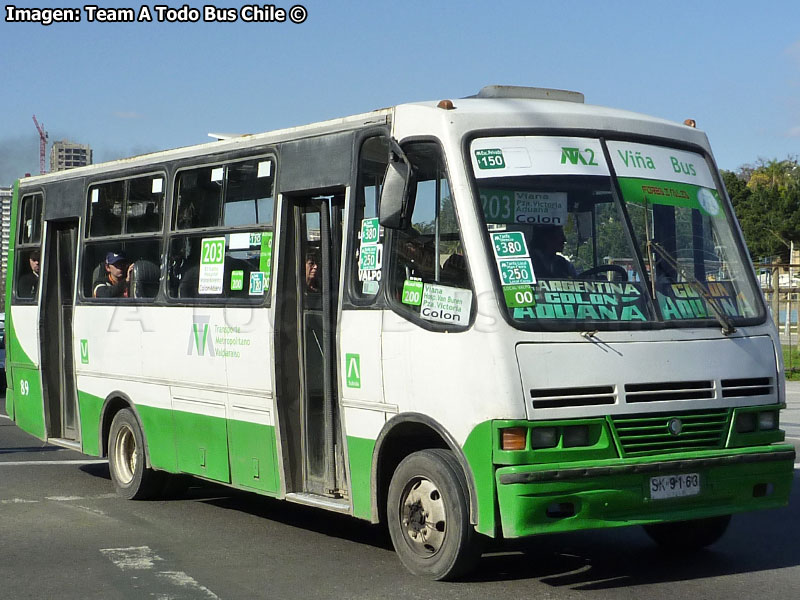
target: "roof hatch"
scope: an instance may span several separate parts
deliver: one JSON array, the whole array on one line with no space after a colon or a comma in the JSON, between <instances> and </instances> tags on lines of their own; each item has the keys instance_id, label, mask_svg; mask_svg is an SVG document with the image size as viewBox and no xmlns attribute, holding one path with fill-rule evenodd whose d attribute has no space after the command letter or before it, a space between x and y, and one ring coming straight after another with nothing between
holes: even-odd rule
<instances>
[{"instance_id":1,"label":"roof hatch","mask_svg":"<svg viewBox=\"0 0 800 600\"><path fill-rule=\"evenodd\" d=\"M528 99L541 99L584 103L584 94L579 92L535 87L496 85L490 85L482 88L474 98L505 98Z\"/></svg>"}]
</instances>

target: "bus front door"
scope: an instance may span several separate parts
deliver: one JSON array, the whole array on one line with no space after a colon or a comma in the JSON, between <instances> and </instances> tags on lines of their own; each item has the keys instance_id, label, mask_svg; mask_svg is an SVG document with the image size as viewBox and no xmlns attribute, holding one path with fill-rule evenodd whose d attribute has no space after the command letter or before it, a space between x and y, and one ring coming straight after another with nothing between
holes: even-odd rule
<instances>
[{"instance_id":1,"label":"bus front door","mask_svg":"<svg viewBox=\"0 0 800 600\"><path fill-rule=\"evenodd\" d=\"M336 498L341 496L344 478L338 401L336 337L344 194L326 196L289 197L286 212L288 217L283 234L282 258L278 278L276 321L277 400L287 493L306 493Z\"/></svg>"},{"instance_id":2,"label":"bus front door","mask_svg":"<svg viewBox=\"0 0 800 600\"><path fill-rule=\"evenodd\" d=\"M76 219L48 223L44 260L42 265L43 275L43 296L40 323L40 347L47 438L75 442L80 441L73 357L73 338L72 334L75 268L77 256L78 223Z\"/></svg>"}]
</instances>

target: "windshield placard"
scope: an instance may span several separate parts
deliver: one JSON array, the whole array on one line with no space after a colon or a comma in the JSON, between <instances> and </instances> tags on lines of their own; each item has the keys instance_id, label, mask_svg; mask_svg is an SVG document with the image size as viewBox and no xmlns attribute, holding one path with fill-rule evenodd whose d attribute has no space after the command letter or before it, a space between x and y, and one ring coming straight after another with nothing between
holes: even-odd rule
<instances>
[{"instance_id":1,"label":"windshield placard","mask_svg":"<svg viewBox=\"0 0 800 600\"><path fill-rule=\"evenodd\" d=\"M625 178L620 177L619 182L623 197L626 201L638 204L656 204L696 209L711 217L724 217L718 192L714 189L676 182L654 180L635 178Z\"/></svg>"},{"instance_id":2,"label":"windshield placard","mask_svg":"<svg viewBox=\"0 0 800 600\"><path fill-rule=\"evenodd\" d=\"M650 179L679 183L684 183L707 188L715 188L714 179L704 158L699 154L680 150L657 146L625 142L608 141L608 146L614 168L619 177Z\"/></svg>"},{"instance_id":3,"label":"windshield placard","mask_svg":"<svg viewBox=\"0 0 800 600\"><path fill-rule=\"evenodd\" d=\"M502 176L559 175L608 175L609 171L599 140L590 138L535 136L525 137L513 136L480 138L472 141L470 155L475 176L479 179Z\"/></svg>"},{"instance_id":4,"label":"windshield placard","mask_svg":"<svg viewBox=\"0 0 800 600\"><path fill-rule=\"evenodd\" d=\"M504 224L565 225L567 216L567 194L563 192L537 192L505 190L482 189L480 195L480 199L487 223Z\"/></svg>"},{"instance_id":5,"label":"windshield placard","mask_svg":"<svg viewBox=\"0 0 800 600\"><path fill-rule=\"evenodd\" d=\"M589 321L647 321L646 298L638 283L620 283L593 281L556 280L541 280L532 287L533 297L528 306L523 305L516 296L506 296L506 304L512 311L513 318L521 321L547 319Z\"/></svg>"}]
</instances>

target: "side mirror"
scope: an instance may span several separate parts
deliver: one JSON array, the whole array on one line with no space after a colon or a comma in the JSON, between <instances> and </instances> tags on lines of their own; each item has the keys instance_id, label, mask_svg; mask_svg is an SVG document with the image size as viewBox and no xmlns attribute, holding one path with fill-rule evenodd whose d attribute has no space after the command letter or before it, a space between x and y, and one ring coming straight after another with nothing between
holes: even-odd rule
<instances>
[{"instance_id":1,"label":"side mirror","mask_svg":"<svg viewBox=\"0 0 800 600\"><path fill-rule=\"evenodd\" d=\"M408 227L408 221L413 210L415 191L415 179L412 167L407 157L395 140L391 140L391 147L388 165L385 174L379 201L379 221L382 226L389 229L402 229Z\"/></svg>"}]
</instances>

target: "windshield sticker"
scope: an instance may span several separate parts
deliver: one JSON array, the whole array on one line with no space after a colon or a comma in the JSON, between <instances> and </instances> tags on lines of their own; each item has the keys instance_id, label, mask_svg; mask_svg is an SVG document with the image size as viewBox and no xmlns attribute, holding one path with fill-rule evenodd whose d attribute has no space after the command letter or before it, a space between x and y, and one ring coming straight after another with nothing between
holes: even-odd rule
<instances>
[{"instance_id":1,"label":"windshield sticker","mask_svg":"<svg viewBox=\"0 0 800 600\"><path fill-rule=\"evenodd\" d=\"M246 232L244 233L233 233L229 235L228 246L230 250L234 250L249 249L250 245L250 233Z\"/></svg>"},{"instance_id":2,"label":"windshield sticker","mask_svg":"<svg viewBox=\"0 0 800 600\"><path fill-rule=\"evenodd\" d=\"M534 306L536 301L534 289L531 285L510 285L502 288L507 308L527 307Z\"/></svg>"},{"instance_id":3,"label":"windshield sticker","mask_svg":"<svg viewBox=\"0 0 800 600\"><path fill-rule=\"evenodd\" d=\"M381 260L383 253L383 244L373 244L369 246L361 246L361 251L358 258L358 262L359 278L361 278L361 271L379 271L381 268ZM360 280L365 281L365 278Z\"/></svg>"},{"instance_id":4,"label":"windshield sticker","mask_svg":"<svg viewBox=\"0 0 800 600\"><path fill-rule=\"evenodd\" d=\"M498 149L486 149L482 150L476 150L475 153L476 161L479 169L497 169L505 167L505 163L502 150Z\"/></svg>"},{"instance_id":5,"label":"windshield sticker","mask_svg":"<svg viewBox=\"0 0 800 600\"><path fill-rule=\"evenodd\" d=\"M567 192L537 192L481 189L480 196L482 206L487 223L504 224L563 225L567 223Z\"/></svg>"},{"instance_id":6,"label":"windshield sticker","mask_svg":"<svg viewBox=\"0 0 800 600\"><path fill-rule=\"evenodd\" d=\"M501 258L524 257L528 257L529 253L525 239L522 232L493 232L491 236L495 257L497 259Z\"/></svg>"},{"instance_id":7,"label":"windshield sticker","mask_svg":"<svg viewBox=\"0 0 800 600\"><path fill-rule=\"evenodd\" d=\"M471 143L473 171L477 179L481 179L500 176L559 175L608 175L609 172L599 140L588 138L537 136L523 137L501 137L479 138Z\"/></svg>"},{"instance_id":8,"label":"windshield sticker","mask_svg":"<svg viewBox=\"0 0 800 600\"><path fill-rule=\"evenodd\" d=\"M362 219L360 237L361 245L377 244L379 241L379 219L377 218Z\"/></svg>"},{"instance_id":9,"label":"windshield sticker","mask_svg":"<svg viewBox=\"0 0 800 600\"><path fill-rule=\"evenodd\" d=\"M670 182L684 183L709 188L716 188L715 183L704 157L696 153L657 146L624 142L608 141L608 147L617 176L654 179Z\"/></svg>"},{"instance_id":10,"label":"windshield sticker","mask_svg":"<svg viewBox=\"0 0 800 600\"><path fill-rule=\"evenodd\" d=\"M421 302L420 317L429 321L464 326L468 326L471 309L472 295L471 290L433 284L424 284Z\"/></svg>"},{"instance_id":11,"label":"windshield sticker","mask_svg":"<svg viewBox=\"0 0 800 600\"><path fill-rule=\"evenodd\" d=\"M223 292L224 267L225 249L225 237L203 239L201 243L201 249L200 266L198 284L198 293L206 295L211 294L219 294Z\"/></svg>"},{"instance_id":12,"label":"windshield sticker","mask_svg":"<svg viewBox=\"0 0 800 600\"><path fill-rule=\"evenodd\" d=\"M271 273L271 263L273 240L273 231L260 233L260 239L257 243L260 247L259 266L259 270L265 273L266 280L269 280ZM251 233L251 245L255 241Z\"/></svg>"},{"instance_id":13,"label":"windshield sticker","mask_svg":"<svg viewBox=\"0 0 800 600\"><path fill-rule=\"evenodd\" d=\"M724 217L721 208L721 200L716 190L681 183L634 178L620 178L619 183L624 199L628 202L640 204L657 204L689 208L698 210L711 217Z\"/></svg>"},{"instance_id":14,"label":"windshield sticker","mask_svg":"<svg viewBox=\"0 0 800 600\"><path fill-rule=\"evenodd\" d=\"M687 283L680 283L663 286L657 293L658 301L664 320L689 319L712 319L716 318L713 311L708 307L708 302L695 287ZM718 282L707 283L707 289L711 299L718 311L729 317L738 317L749 316L753 314L741 297L738 297L731 282L727 281L723 282Z\"/></svg>"},{"instance_id":15,"label":"windshield sticker","mask_svg":"<svg viewBox=\"0 0 800 600\"><path fill-rule=\"evenodd\" d=\"M498 259L497 263L501 278L501 282L503 286L525 284L535 284L536 280L531 260L530 258L523 258L521 259Z\"/></svg>"},{"instance_id":16,"label":"windshield sticker","mask_svg":"<svg viewBox=\"0 0 800 600\"><path fill-rule=\"evenodd\" d=\"M404 281L401 302L404 304L415 306L419 306L422 304L423 288L423 282L420 280L412 280L408 279Z\"/></svg>"},{"instance_id":17,"label":"windshield sticker","mask_svg":"<svg viewBox=\"0 0 800 600\"><path fill-rule=\"evenodd\" d=\"M382 265L382 249L383 245L380 241L383 232L380 226L378 218L366 218L362 220L359 235L360 244L358 254L358 278L360 282L379 282L381 279ZM367 289L373 289L372 285L365 287L362 286L362 293L368 294L374 292L368 292Z\"/></svg>"},{"instance_id":18,"label":"windshield sticker","mask_svg":"<svg viewBox=\"0 0 800 600\"><path fill-rule=\"evenodd\" d=\"M244 280L244 270L235 270L231 272L230 289L233 291L239 291L243 290Z\"/></svg>"},{"instance_id":19,"label":"windshield sticker","mask_svg":"<svg viewBox=\"0 0 800 600\"><path fill-rule=\"evenodd\" d=\"M249 295L263 296L265 292L265 284L266 280L265 273L261 272L250 272L250 282Z\"/></svg>"},{"instance_id":20,"label":"windshield sticker","mask_svg":"<svg viewBox=\"0 0 800 600\"><path fill-rule=\"evenodd\" d=\"M526 306L513 306L507 303L512 312L513 319L521 320L549 319L566 320L625 321L647 321L646 312L646 298L637 283L617 283L597 281L548 280L539 282L532 290L534 297L533 305Z\"/></svg>"}]
</instances>

